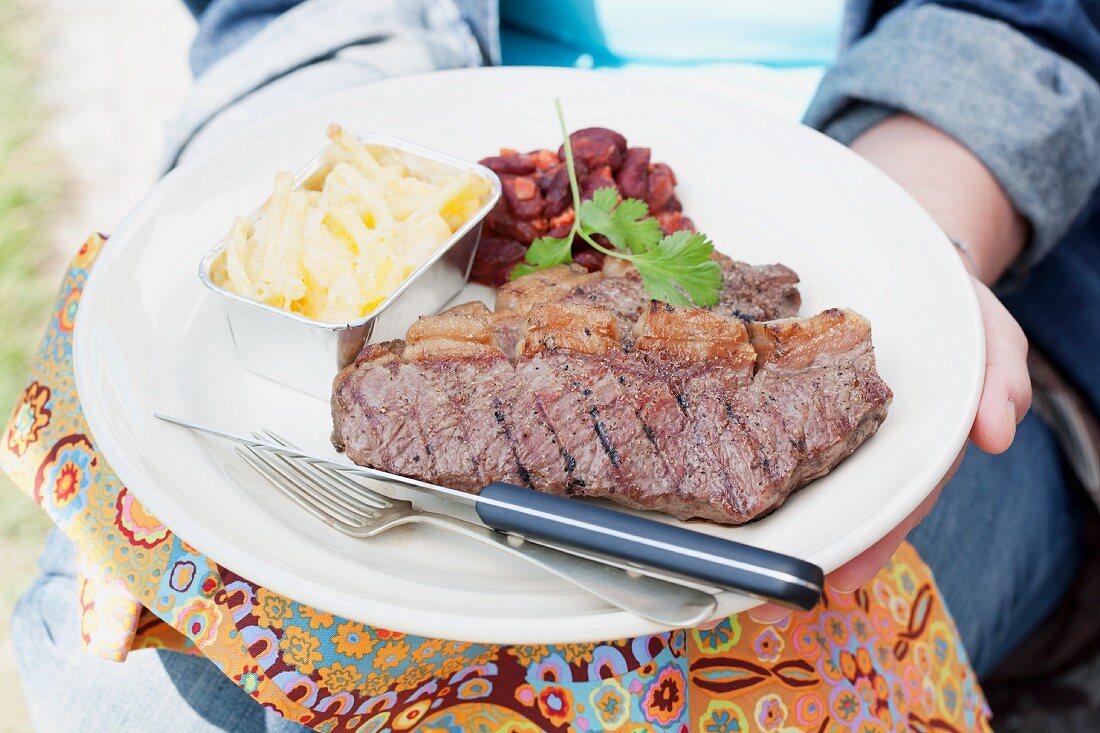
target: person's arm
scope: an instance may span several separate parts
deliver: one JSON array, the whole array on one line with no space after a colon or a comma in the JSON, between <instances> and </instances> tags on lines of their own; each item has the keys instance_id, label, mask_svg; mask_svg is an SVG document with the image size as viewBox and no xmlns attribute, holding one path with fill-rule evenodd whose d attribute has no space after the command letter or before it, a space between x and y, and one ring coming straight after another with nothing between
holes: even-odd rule
<instances>
[{"instance_id":1,"label":"person's arm","mask_svg":"<svg viewBox=\"0 0 1100 733\"><path fill-rule=\"evenodd\" d=\"M1026 363L1028 341L1017 323L988 288L1016 261L1035 262L1053 247L1094 199L1100 173L1100 49L1097 10L1090 16L1069 0L1044 0L1041 13L1033 2L1008 3L1003 0L960 0L955 6L983 6L970 13L923 2L908 2L889 14L837 62L824 79L805 120L844 143L895 179L925 208L947 234L967 244L974 261L971 271L986 334L986 375L970 439L977 447L995 454L1008 449L1032 398ZM926 516L962 459L962 452L930 497L902 523L858 557L827 576L828 583L840 591L851 591L863 585L887 562L906 535ZM787 612L770 604L750 612L758 620L775 620Z\"/></svg>"},{"instance_id":2,"label":"person's arm","mask_svg":"<svg viewBox=\"0 0 1100 733\"><path fill-rule=\"evenodd\" d=\"M851 148L892 177L920 203L945 232L966 243L974 262L965 262L975 277L987 335L987 363L986 382L971 438L977 446L991 453L1001 453L1011 445L1017 422L1022 419L1030 403L1030 388L1026 366L1027 342L1017 324L985 286L996 281L1024 249L1029 235L1028 225L985 165L959 142L924 121L908 115L895 115L869 129L853 141Z\"/></svg>"},{"instance_id":3,"label":"person's arm","mask_svg":"<svg viewBox=\"0 0 1100 733\"><path fill-rule=\"evenodd\" d=\"M922 120L906 115L894 115L867 130L852 142L851 148L895 179L924 207L941 228L967 243L974 262L968 262L983 318L986 340L986 377L970 439L979 449L998 454L1010 448L1017 425L1030 407L1031 385L1026 362L1029 343L1018 324L986 285L995 282L1024 249L1030 228L986 166L959 142ZM962 460L963 452L929 498L903 522L869 550L831 574L828 581L835 588L846 592L860 587L884 565L908 533L932 510L941 490Z\"/></svg>"},{"instance_id":4,"label":"person's arm","mask_svg":"<svg viewBox=\"0 0 1100 733\"><path fill-rule=\"evenodd\" d=\"M950 4L908 0L879 19L865 36L844 51L824 78L805 116L806 123L849 145L873 127L901 112L925 120L972 154L994 178L1031 230L1021 261L1033 264L1054 246L1096 196L1100 165L1100 9L1072 0L953 0ZM945 190L967 198L969 191L948 186ZM949 231L952 236L965 240L965 233Z\"/></svg>"},{"instance_id":5,"label":"person's arm","mask_svg":"<svg viewBox=\"0 0 1100 733\"><path fill-rule=\"evenodd\" d=\"M978 157L955 139L924 121L907 114L897 114L870 128L851 143L850 148L895 179L932 217L946 233L967 245L976 271L972 273L988 285L995 283L1023 251L1030 235L1030 228L1026 219L1017 212L1004 189Z\"/></svg>"},{"instance_id":6,"label":"person's arm","mask_svg":"<svg viewBox=\"0 0 1100 733\"><path fill-rule=\"evenodd\" d=\"M1014 438L1016 426L1031 406L1031 386L1026 364L1028 345L1021 328L985 284L996 280L1024 248L1030 228L984 163L957 141L926 122L908 115L896 114L876 124L852 141L851 148L892 177L922 205L943 229L969 245L975 265L968 262L982 314L986 338L986 364L985 383L969 439L981 449L995 454L1007 450ZM846 592L860 588L888 561L907 534L932 510L941 490L957 468L964 453L960 452L953 466L934 491L908 518L859 556L827 576L830 587ZM785 609L769 604L749 612L758 621L775 621L788 613Z\"/></svg>"},{"instance_id":7,"label":"person's arm","mask_svg":"<svg viewBox=\"0 0 1100 733\"><path fill-rule=\"evenodd\" d=\"M495 29L483 12L464 17L453 0L192 0L187 4L196 14L199 28L190 58L196 79L170 129L164 168L168 168L214 141L249 124L306 101L348 87L393 76L479 65L493 58L495 46L486 33Z\"/></svg>"}]
</instances>

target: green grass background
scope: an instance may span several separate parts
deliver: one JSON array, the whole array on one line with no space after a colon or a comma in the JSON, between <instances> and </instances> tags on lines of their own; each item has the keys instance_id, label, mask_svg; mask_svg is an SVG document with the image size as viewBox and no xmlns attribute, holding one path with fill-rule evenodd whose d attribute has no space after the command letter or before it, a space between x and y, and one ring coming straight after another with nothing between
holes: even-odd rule
<instances>
[{"instance_id":1,"label":"green grass background","mask_svg":"<svg viewBox=\"0 0 1100 733\"><path fill-rule=\"evenodd\" d=\"M50 241L50 223L57 214L58 189L61 173L36 134L43 127L43 111L34 97L36 73L28 12L17 0L0 0L0 423L5 424L13 406L24 385L30 356L41 336L50 302L58 285L56 269L48 266L55 243ZM31 731L16 673L8 621L14 604L35 575L35 562L50 524L45 514L0 472L0 681L0 733Z\"/></svg>"}]
</instances>

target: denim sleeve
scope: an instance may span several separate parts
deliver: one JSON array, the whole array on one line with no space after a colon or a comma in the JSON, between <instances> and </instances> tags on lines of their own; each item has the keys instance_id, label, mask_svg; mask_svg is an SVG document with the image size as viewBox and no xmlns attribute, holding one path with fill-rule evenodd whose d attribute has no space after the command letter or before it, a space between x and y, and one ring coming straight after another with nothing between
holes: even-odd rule
<instances>
[{"instance_id":1,"label":"denim sleeve","mask_svg":"<svg viewBox=\"0 0 1100 733\"><path fill-rule=\"evenodd\" d=\"M1100 87L1091 71L1100 66L1100 42L1093 38L1095 27L1076 29L1077 35L1044 33L1040 20L1058 18L1060 2L1044 2L1032 17L1013 18L1013 25L986 15L929 4L906 4L886 14L868 33L843 54L825 76L804 121L846 144L883 118L900 111L919 116L956 138L985 163L1023 216L1032 224L1033 237L1024 257L1026 265L1037 261L1060 239L1093 199L1100 176ZM1092 20L1084 14L1079 21L1087 26ZM1035 5L1023 1L1016 10Z\"/></svg>"},{"instance_id":2,"label":"denim sleeve","mask_svg":"<svg viewBox=\"0 0 1100 733\"><path fill-rule=\"evenodd\" d=\"M169 124L165 168L169 168L214 140L296 104L337 90L387 77L482 64L484 55L468 23L464 20L454 0L191 0L188 5L197 15L199 27L190 62L197 76L176 118Z\"/></svg>"}]
</instances>

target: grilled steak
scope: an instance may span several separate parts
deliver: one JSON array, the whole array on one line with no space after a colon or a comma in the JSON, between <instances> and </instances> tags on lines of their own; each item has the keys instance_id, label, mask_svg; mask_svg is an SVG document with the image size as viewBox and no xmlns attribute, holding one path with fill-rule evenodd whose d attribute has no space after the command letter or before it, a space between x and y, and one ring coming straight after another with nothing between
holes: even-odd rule
<instances>
[{"instance_id":1,"label":"grilled steak","mask_svg":"<svg viewBox=\"0 0 1100 733\"><path fill-rule=\"evenodd\" d=\"M722 268L723 284L718 303L712 310L717 313L747 321L765 321L796 316L801 301L797 286L799 279L794 271L781 264L755 266L733 260L717 253L715 257Z\"/></svg>"},{"instance_id":2,"label":"grilled steak","mask_svg":"<svg viewBox=\"0 0 1100 733\"><path fill-rule=\"evenodd\" d=\"M633 326L650 301L636 268L622 260L606 258L602 272L590 272L578 265L561 266L528 275L507 283L498 289L496 304L497 311L512 310L527 315L532 307L538 304L552 302L585 304L606 309L615 315L622 335L629 346ZM756 266L734 261L724 255L714 254L723 271L723 284L718 304L710 310L718 314L748 320L764 321L795 316L800 304L800 296L797 289L798 277L792 270L780 264ZM515 341L506 339L502 345L507 354L512 354Z\"/></svg>"},{"instance_id":3,"label":"grilled steak","mask_svg":"<svg viewBox=\"0 0 1100 733\"><path fill-rule=\"evenodd\" d=\"M473 492L497 479L555 493L606 498L631 507L659 510L683 519L696 517L738 524L772 511L794 490L833 468L879 427L892 395L876 371L868 321L851 311L829 310L810 318L746 323L736 316L645 301L634 315L619 302L625 279L563 269L551 277L527 276L501 289L496 313L479 304L468 304L420 320L409 329L406 340L370 345L336 379L333 392L334 444L357 463ZM754 291L771 308L791 308L788 285ZM620 288L613 297L602 287Z\"/></svg>"}]
</instances>

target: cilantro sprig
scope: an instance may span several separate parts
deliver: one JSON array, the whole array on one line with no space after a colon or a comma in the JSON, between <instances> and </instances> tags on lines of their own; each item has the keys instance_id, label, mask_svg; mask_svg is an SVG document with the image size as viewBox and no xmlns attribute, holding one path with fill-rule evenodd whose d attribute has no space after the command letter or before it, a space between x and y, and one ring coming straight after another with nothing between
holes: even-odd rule
<instances>
[{"instance_id":1,"label":"cilantro sprig","mask_svg":"<svg viewBox=\"0 0 1100 733\"><path fill-rule=\"evenodd\" d=\"M559 98L555 103L560 126L575 215L571 230L563 237L541 237L534 240L526 252L524 263L517 265L509 276L513 279L537 271L572 262L572 243L577 236L604 255L630 261L638 269L648 295L653 299L681 306L710 307L717 304L723 276L718 265L711 257L714 244L702 233L680 231L664 236L659 221L650 217L647 204L639 199L627 198L620 201L618 191L611 187L597 189L590 200L581 202L571 143ZM601 234L611 246L604 246L594 238Z\"/></svg>"}]
</instances>

